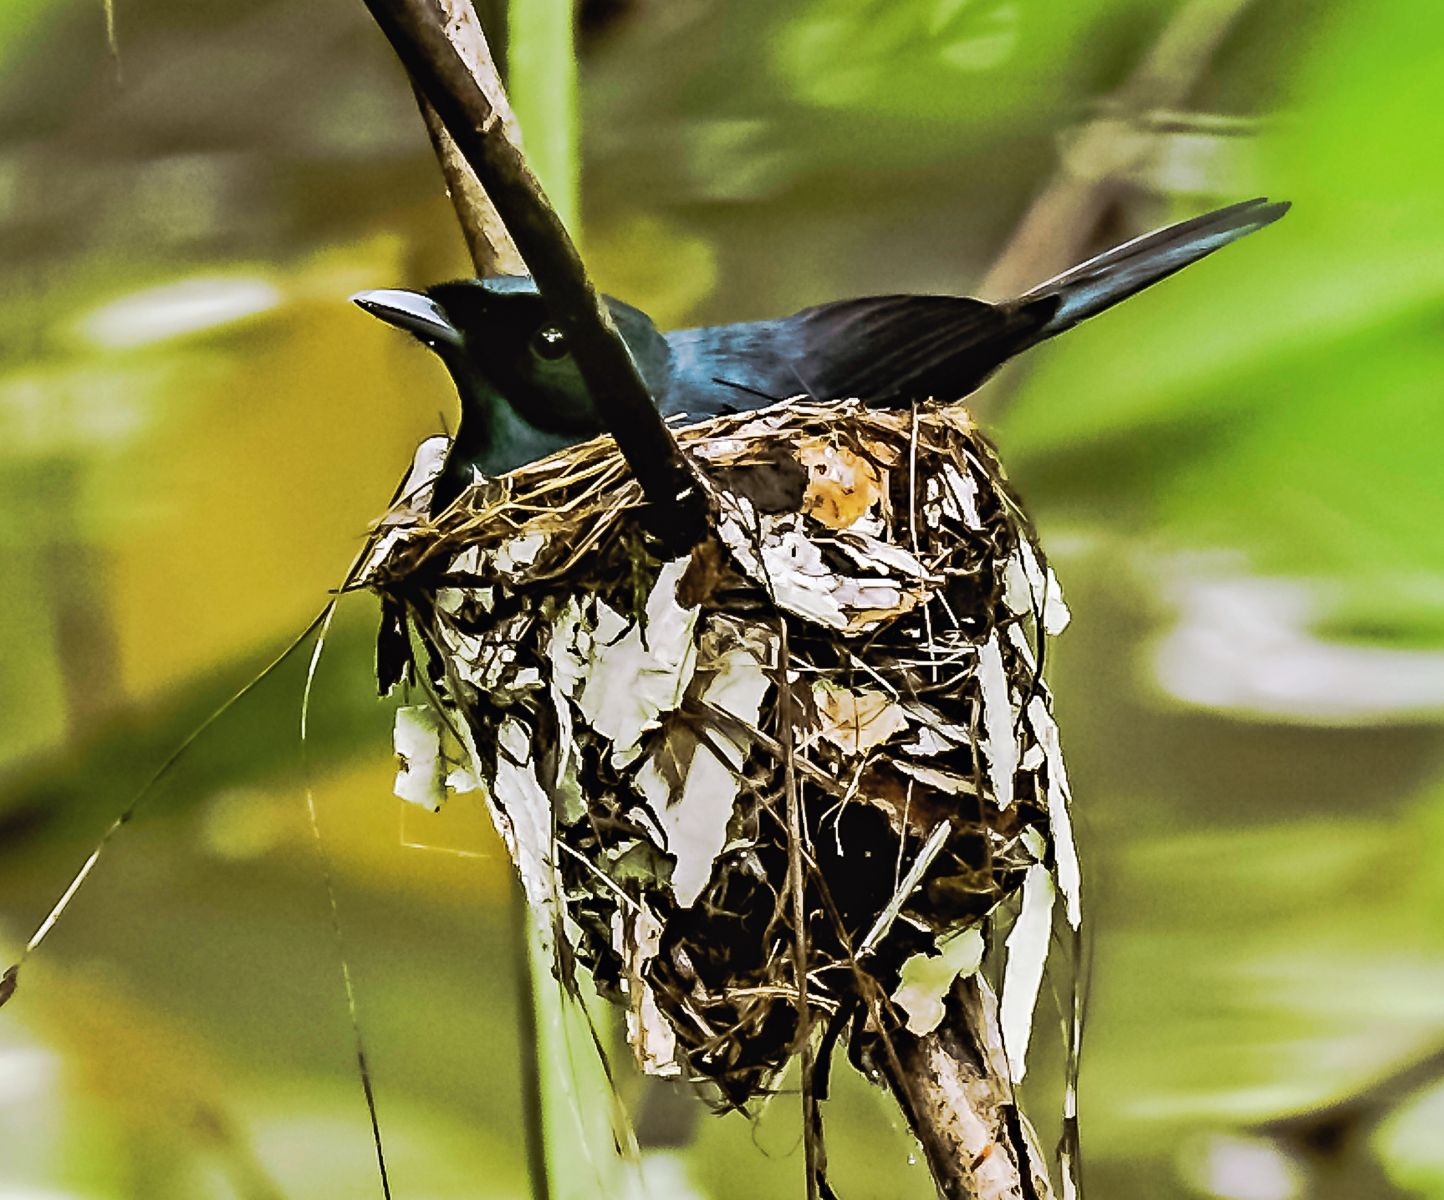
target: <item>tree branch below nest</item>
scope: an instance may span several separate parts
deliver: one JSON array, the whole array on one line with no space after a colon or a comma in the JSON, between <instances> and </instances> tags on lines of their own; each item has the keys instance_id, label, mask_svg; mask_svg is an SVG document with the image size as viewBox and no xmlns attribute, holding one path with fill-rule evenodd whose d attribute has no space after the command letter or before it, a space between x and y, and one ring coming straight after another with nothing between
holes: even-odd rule
<instances>
[{"instance_id":1,"label":"tree branch below nest","mask_svg":"<svg viewBox=\"0 0 1444 1200\"><path fill-rule=\"evenodd\" d=\"M891 1034L892 1052L880 1060L895 1065L886 1069L889 1083L923 1149L940 1200L1052 1200L1054 1193L1031 1130L1017 1105L1002 1043L996 995L982 978L976 975L959 980L952 991L943 1023L931 1033L916 1036L904 1029Z\"/></svg>"}]
</instances>

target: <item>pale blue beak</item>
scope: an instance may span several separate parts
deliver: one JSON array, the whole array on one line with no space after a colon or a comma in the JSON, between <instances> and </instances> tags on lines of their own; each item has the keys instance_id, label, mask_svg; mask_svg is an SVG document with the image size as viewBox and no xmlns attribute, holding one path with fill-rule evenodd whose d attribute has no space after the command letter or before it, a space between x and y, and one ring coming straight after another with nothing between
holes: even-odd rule
<instances>
[{"instance_id":1,"label":"pale blue beak","mask_svg":"<svg viewBox=\"0 0 1444 1200\"><path fill-rule=\"evenodd\" d=\"M399 289L379 289L357 293L350 299L366 312L391 325L406 331L429 345L462 346L462 335L439 305L425 294Z\"/></svg>"}]
</instances>

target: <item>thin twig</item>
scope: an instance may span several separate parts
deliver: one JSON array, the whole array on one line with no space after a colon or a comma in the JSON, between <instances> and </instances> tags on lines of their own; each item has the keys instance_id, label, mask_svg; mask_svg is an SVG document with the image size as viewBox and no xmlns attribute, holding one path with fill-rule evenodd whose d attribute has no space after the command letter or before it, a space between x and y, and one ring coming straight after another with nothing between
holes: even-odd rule
<instances>
[{"instance_id":1,"label":"thin twig","mask_svg":"<svg viewBox=\"0 0 1444 1200\"><path fill-rule=\"evenodd\" d=\"M320 828L315 793L311 780L309 753L309 725L310 703L321 658L339 601L333 599L328 606L315 640L306 675L301 701L299 731L301 743L305 801L309 827L327 898L331 930L339 961L356 1065L367 1108L382 1197L387 1200L392 1197L373 1081L363 1036L354 981L345 945L333 867Z\"/></svg>"},{"instance_id":2,"label":"thin twig","mask_svg":"<svg viewBox=\"0 0 1444 1200\"><path fill-rule=\"evenodd\" d=\"M808 997L808 973L809 953L805 891L806 872L802 837L803 829L800 788L794 766L794 716L790 674L791 660L786 618L778 617L778 717L787 811L788 881L794 931L794 964L798 1021L797 1045L799 1050L804 1154L807 1200L819 1200L826 1163L819 1133L819 1113L815 1087L815 1068Z\"/></svg>"},{"instance_id":3,"label":"thin twig","mask_svg":"<svg viewBox=\"0 0 1444 1200\"><path fill-rule=\"evenodd\" d=\"M603 301L588 277L574 244L518 148L507 135L498 112L450 40L433 0L364 0L422 94L436 110L459 151L483 185L568 342L591 395L649 501L649 522L673 552L684 552L701 537L707 526L707 497L696 474L661 417Z\"/></svg>"},{"instance_id":4,"label":"thin twig","mask_svg":"<svg viewBox=\"0 0 1444 1200\"><path fill-rule=\"evenodd\" d=\"M539 1014L538 973L548 973L533 954L532 917L517 879L508 913L517 980L520 1020L518 1057L523 1103L525 1157L533 1200L548 1200L552 1191L546 1142L546 1101L542 1070L542 1030ZM413 89L444 178L475 273L480 277L498 274L522 275L526 267L497 209L435 109L413 81ZM471 0L438 0L449 42L491 104L502 129L515 145L520 146L520 130Z\"/></svg>"}]
</instances>

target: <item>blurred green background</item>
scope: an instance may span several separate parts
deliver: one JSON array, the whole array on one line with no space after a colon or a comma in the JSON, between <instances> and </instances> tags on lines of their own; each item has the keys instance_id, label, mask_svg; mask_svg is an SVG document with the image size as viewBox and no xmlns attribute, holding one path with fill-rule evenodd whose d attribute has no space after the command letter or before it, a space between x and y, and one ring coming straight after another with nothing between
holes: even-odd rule
<instances>
[{"instance_id":1,"label":"blurred green background","mask_svg":"<svg viewBox=\"0 0 1444 1200\"><path fill-rule=\"evenodd\" d=\"M779 314L824 298L893 290L971 292L1024 263L1048 268L1154 225L1257 193L1296 202L1287 220L1032 355L983 398L999 443L1041 526L1076 616L1051 658L1074 789L1097 952L1081 1103L1094 1197L1444 1196L1444 385L1443 7L1421 1L1176 0L609 0L583 5L578 43L583 248L601 284L673 325ZM187 731L302 627L340 578L419 440L451 418L453 394L433 360L345 303L359 287L423 284L466 272L461 244L406 83L357 2L116 0L114 48L94 0L8 0L0 12L0 957L9 961L136 786ZM317 681L308 769L296 736L304 662L290 663L209 734L120 841L0 1014L0 1200L378 1195L323 887L304 816L305 779L316 785L398 1199L526 1195L509 870L475 806L428 823L391 797L390 709L371 694L369 599L345 602ZM704 1119L689 1148L650 1157L650 1196L799 1196L795 1105L783 1097L759 1121ZM840 1073L828 1125L833 1180L844 1198L930 1194L887 1098ZM1142 89L1126 85L1170 30L1187 51ZM524 81L546 97L570 69L543 54ZM1026 245L1013 236L1035 200L1060 201Z\"/></svg>"}]
</instances>

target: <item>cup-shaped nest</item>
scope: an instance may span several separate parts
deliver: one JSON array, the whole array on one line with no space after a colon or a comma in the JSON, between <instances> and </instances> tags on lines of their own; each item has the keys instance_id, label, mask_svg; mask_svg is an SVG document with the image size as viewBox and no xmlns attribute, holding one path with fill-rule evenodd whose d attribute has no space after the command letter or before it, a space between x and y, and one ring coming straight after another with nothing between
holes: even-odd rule
<instances>
[{"instance_id":1,"label":"cup-shaped nest","mask_svg":"<svg viewBox=\"0 0 1444 1200\"><path fill-rule=\"evenodd\" d=\"M1058 885L1076 925L1079 885L1067 814L1067 784L1041 670L1044 640L1068 619L1059 589L993 450L960 404L874 411L856 402L796 402L679 429L679 443L698 465L714 506L713 531L687 555L668 559L644 529L641 494L610 438L600 438L473 487L435 520L425 517L438 446L425 446L401 499L383 521L362 581L384 600L378 668L384 691L399 681L427 692L427 705L403 710L398 727L402 794L431 804L449 788L482 787L532 903L545 912L564 978L578 960L628 1012L629 1038L644 1069L714 1082L724 1103L740 1106L770 1086L798 1043L802 1019L839 1028L851 1016L875 1029L917 1017L901 979L905 963L976 927L1029 880Z\"/></svg>"}]
</instances>

